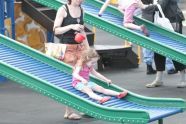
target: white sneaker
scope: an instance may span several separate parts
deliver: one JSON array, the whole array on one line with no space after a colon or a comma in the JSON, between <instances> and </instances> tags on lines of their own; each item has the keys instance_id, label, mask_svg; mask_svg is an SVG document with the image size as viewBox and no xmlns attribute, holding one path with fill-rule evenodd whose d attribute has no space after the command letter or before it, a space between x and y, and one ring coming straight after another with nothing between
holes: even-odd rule
<instances>
[{"instance_id":1,"label":"white sneaker","mask_svg":"<svg viewBox=\"0 0 186 124\"><path fill-rule=\"evenodd\" d=\"M160 81L154 81L151 83L146 85L147 88L152 88L159 87L163 85L163 82L162 81L158 82Z\"/></svg>"},{"instance_id":2,"label":"white sneaker","mask_svg":"<svg viewBox=\"0 0 186 124\"><path fill-rule=\"evenodd\" d=\"M186 82L179 82L181 83L177 84L177 88L185 88L186 86Z\"/></svg>"},{"instance_id":3,"label":"white sneaker","mask_svg":"<svg viewBox=\"0 0 186 124\"><path fill-rule=\"evenodd\" d=\"M74 120L80 120L81 118L81 116L75 113L68 113L67 115L67 112L64 116L65 119Z\"/></svg>"}]
</instances>

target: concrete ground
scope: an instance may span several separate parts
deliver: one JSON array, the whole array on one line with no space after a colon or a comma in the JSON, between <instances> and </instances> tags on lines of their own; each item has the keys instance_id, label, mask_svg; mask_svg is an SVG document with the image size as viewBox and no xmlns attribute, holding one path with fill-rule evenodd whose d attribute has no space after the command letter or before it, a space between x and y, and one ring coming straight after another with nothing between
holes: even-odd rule
<instances>
[{"instance_id":1,"label":"concrete ground","mask_svg":"<svg viewBox=\"0 0 186 124\"><path fill-rule=\"evenodd\" d=\"M93 118L83 118L82 120L76 121L67 120L63 118L64 112L65 110L64 105L58 103L52 100L47 97L41 95L11 81L1 82L0 85L0 124L108 124L108 122L97 120ZM176 88L176 85L179 81L179 74L169 75L165 72L164 75L164 86L157 88L148 89L144 85L151 82L155 79L155 75L146 75L146 67L144 63L141 63L139 68L131 69L119 69L103 71L102 74L110 78L115 84L120 86L126 89L141 95L155 97L163 97L167 98L168 97L181 98L186 99L186 88L180 89ZM96 44L124 45L124 44L122 39L117 38L99 30L98 29L96 36ZM186 112L180 114L174 115L165 119L163 124L185 124L186 120ZM184 28L184 34L186 34L186 28ZM157 122L154 122L150 124L157 124ZM134 51L136 48L134 45Z\"/></svg>"}]
</instances>

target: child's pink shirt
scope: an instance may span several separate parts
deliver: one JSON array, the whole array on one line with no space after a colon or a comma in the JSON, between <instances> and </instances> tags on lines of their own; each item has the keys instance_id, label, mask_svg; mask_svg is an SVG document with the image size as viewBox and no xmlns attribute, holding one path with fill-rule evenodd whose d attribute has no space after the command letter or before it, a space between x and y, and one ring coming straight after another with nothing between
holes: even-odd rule
<instances>
[{"instance_id":1,"label":"child's pink shirt","mask_svg":"<svg viewBox=\"0 0 186 124\"><path fill-rule=\"evenodd\" d=\"M90 71L94 68L92 67L93 66L89 67L85 64L86 65L82 66L81 71L80 69L79 75L85 79L85 80L89 81L89 77ZM77 79L74 77L73 76L72 85L74 87L75 87L77 83L81 82L81 81Z\"/></svg>"},{"instance_id":2,"label":"child's pink shirt","mask_svg":"<svg viewBox=\"0 0 186 124\"><path fill-rule=\"evenodd\" d=\"M118 8L123 11L124 15L124 19L123 21L124 25L126 23L133 23L134 22L133 15L134 17L134 13L137 8L137 2L140 0L119 0L118 3Z\"/></svg>"}]
</instances>

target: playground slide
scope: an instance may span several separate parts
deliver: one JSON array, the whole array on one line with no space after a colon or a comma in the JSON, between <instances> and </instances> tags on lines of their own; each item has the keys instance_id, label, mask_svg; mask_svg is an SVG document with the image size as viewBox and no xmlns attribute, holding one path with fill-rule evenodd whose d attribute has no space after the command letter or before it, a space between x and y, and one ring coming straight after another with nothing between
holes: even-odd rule
<instances>
[{"instance_id":1,"label":"playground slide","mask_svg":"<svg viewBox=\"0 0 186 124\"><path fill-rule=\"evenodd\" d=\"M127 40L134 43L146 48L150 49L160 54L173 59L184 64L186 64L186 36L173 32L167 30L158 26L157 26L150 22L144 20L137 17L135 17L135 21L139 24L145 24L148 28L150 32L150 37L146 37L141 34L141 32L127 29L123 27L123 16L115 7L111 6L107 7L106 11L104 12L102 17L97 16L100 9L103 3L103 2L96 0L85 0L83 5L81 6L84 8L85 14L85 22L89 24L97 27L103 30L113 34L119 37ZM32 0L56 10L63 4L66 3L66 0Z\"/></svg>"},{"instance_id":2,"label":"playground slide","mask_svg":"<svg viewBox=\"0 0 186 124\"><path fill-rule=\"evenodd\" d=\"M152 121L159 120L165 117L173 115L184 111L186 107L186 103L183 99L169 98L153 98L141 96L134 93L130 92L126 98L122 99L117 99L114 97L109 101L103 104L99 104L94 100L90 99L87 95L80 92L74 89L71 85L72 76L71 73L72 69L67 65L55 59L49 57L42 53L2 35L0 35L0 75L1 75L32 89L53 99L59 102L74 108L91 116L98 119L115 122L135 124L145 124ZM118 91L122 91L123 89L114 85L108 87L105 82L95 78L96 77L91 77L91 80L104 87L112 89Z\"/></svg>"}]
</instances>

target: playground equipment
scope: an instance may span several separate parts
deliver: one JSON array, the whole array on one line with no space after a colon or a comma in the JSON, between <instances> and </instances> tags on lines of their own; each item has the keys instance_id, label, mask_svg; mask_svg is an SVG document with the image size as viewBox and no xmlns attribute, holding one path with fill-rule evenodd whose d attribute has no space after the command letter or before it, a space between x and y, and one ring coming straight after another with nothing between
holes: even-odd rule
<instances>
[{"instance_id":1,"label":"playground equipment","mask_svg":"<svg viewBox=\"0 0 186 124\"><path fill-rule=\"evenodd\" d=\"M22 0L22 11L25 13L34 20L47 30L49 32L53 32L53 25L56 14L56 10L52 9L41 4L35 2L31 0ZM85 28L85 32L90 46L92 46L94 43L94 33L92 33L86 26ZM49 39L48 37L48 41L52 41L53 43L53 35L54 34L48 33L52 36L49 36ZM59 35L56 37L60 38L61 36ZM52 40L49 40L50 39L52 39Z\"/></svg>"},{"instance_id":2,"label":"playground equipment","mask_svg":"<svg viewBox=\"0 0 186 124\"><path fill-rule=\"evenodd\" d=\"M10 29L12 29L11 34L12 38L15 39L15 30L14 15L14 0L0 0L0 7L1 5L0 14L0 34L5 34L5 30L6 32L7 30L5 27L5 19L10 19L11 21L12 28ZM0 76L0 82L4 81L7 79L5 78ZM10 32L7 33L10 35ZM11 9L6 9L9 8Z\"/></svg>"},{"instance_id":3,"label":"playground equipment","mask_svg":"<svg viewBox=\"0 0 186 124\"><path fill-rule=\"evenodd\" d=\"M147 48L160 54L168 57L172 59L181 63L186 64L186 36L179 34L175 32L168 31L167 29L163 28L143 19L136 17L135 16L135 20L139 25L144 24L146 25L150 32L150 37L146 37L141 34L141 32L137 31L131 30L124 28L122 23L123 21L123 17L119 11L115 7L109 6L107 8L103 14L102 17L98 17L98 13L100 9L100 8L103 4L104 3L96 0L86 0L82 6L84 8L85 12L85 21L89 24L104 30L117 36L124 39L141 46ZM33 0L56 10L61 6L61 4L67 3L65 1L61 0L62 1L54 0Z\"/></svg>"},{"instance_id":4,"label":"playground equipment","mask_svg":"<svg viewBox=\"0 0 186 124\"><path fill-rule=\"evenodd\" d=\"M146 124L158 120L159 124L163 124L163 118L179 113L184 111L186 107L186 103L183 99L169 98L153 98L141 96L131 92L129 92L128 96L123 99L118 99L114 97L103 105L98 104L98 103L90 98L85 94L80 92L73 88L71 84L72 78L72 69L67 65L55 59L49 57L44 54L11 39L0 34L0 74L3 76L34 90L51 98L59 102L74 108L82 112L95 118L107 121L123 123L134 124ZM123 89L117 86L113 85L109 86L104 82L94 77L91 77L91 81L103 86L103 87L118 91L123 91Z\"/></svg>"},{"instance_id":5,"label":"playground equipment","mask_svg":"<svg viewBox=\"0 0 186 124\"><path fill-rule=\"evenodd\" d=\"M133 68L137 68L139 64L138 63L138 56L133 52L132 51L132 47L125 47L125 48L122 46L100 45L96 45L94 46L97 51L101 57L100 58L98 61L98 70L102 71L103 70L108 67L109 67L113 69L116 68L114 69Z\"/></svg>"},{"instance_id":6,"label":"playground equipment","mask_svg":"<svg viewBox=\"0 0 186 124\"><path fill-rule=\"evenodd\" d=\"M85 28L85 32L90 46L95 46L95 47L99 54L101 59L98 62L98 70L103 70L108 67L115 68L125 69L126 68L134 68L138 67L138 56L133 51L131 47L127 47L127 48L120 45L121 46L103 45L98 45L100 46L95 45L94 44L95 38L93 37L95 37L94 33L90 31L86 26ZM37 22L50 32L54 31L53 30L53 22L55 18L56 14L56 10L50 8L42 5L38 3L31 0L23 0L22 3L22 11L31 17ZM113 65L108 65L111 64Z\"/></svg>"},{"instance_id":7,"label":"playground equipment","mask_svg":"<svg viewBox=\"0 0 186 124\"><path fill-rule=\"evenodd\" d=\"M11 32L11 36L14 40L15 38L15 28L14 13L14 0L0 0L1 9L0 10L0 34L5 34L5 32L7 29L6 30L4 22L6 18L7 19L10 18L11 22L11 30L12 28Z\"/></svg>"}]
</instances>

